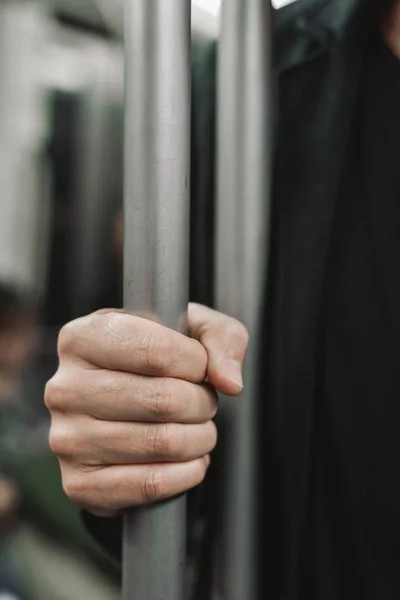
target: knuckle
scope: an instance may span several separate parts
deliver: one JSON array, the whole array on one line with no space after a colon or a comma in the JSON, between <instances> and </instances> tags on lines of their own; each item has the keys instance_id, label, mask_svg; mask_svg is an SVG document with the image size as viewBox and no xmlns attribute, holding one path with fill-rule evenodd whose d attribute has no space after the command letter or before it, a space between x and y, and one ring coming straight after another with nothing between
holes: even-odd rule
<instances>
[{"instance_id":1,"label":"knuckle","mask_svg":"<svg viewBox=\"0 0 400 600\"><path fill-rule=\"evenodd\" d=\"M50 429L49 436L49 446L53 453L60 457L64 457L68 456L72 453L72 449L76 447L74 436L64 425L61 425L57 422L53 422Z\"/></svg>"},{"instance_id":2,"label":"knuckle","mask_svg":"<svg viewBox=\"0 0 400 600\"><path fill-rule=\"evenodd\" d=\"M44 392L44 401L46 406L50 412L54 409L56 409L63 400L62 398L63 394L63 390L60 390L55 376L49 380L46 384Z\"/></svg>"},{"instance_id":3,"label":"knuckle","mask_svg":"<svg viewBox=\"0 0 400 600\"><path fill-rule=\"evenodd\" d=\"M64 472L62 479L64 492L67 496L73 503L82 505L91 503L90 490L87 483L87 478L80 475L75 471L66 475Z\"/></svg>"},{"instance_id":4,"label":"knuckle","mask_svg":"<svg viewBox=\"0 0 400 600\"><path fill-rule=\"evenodd\" d=\"M65 449L64 446L64 440L61 439L55 427L52 425L49 432L49 440L48 438L50 448L53 453L58 456L63 455Z\"/></svg>"},{"instance_id":5,"label":"knuckle","mask_svg":"<svg viewBox=\"0 0 400 600\"><path fill-rule=\"evenodd\" d=\"M210 431L209 434L210 448L210 452L214 450L217 445L218 439L218 430L216 424L212 421L210 421L209 424Z\"/></svg>"},{"instance_id":6,"label":"knuckle","mask_svg":"<svg viewBox=\"0 0 400 600\"><path fill-rule=\"evenodd\" d=\"M141 488L140 492L144 502L149 503L153 503L162 500L168 496L168 488L165 479L156 471L152 469L147 476L142 479L140 486Z\"/></svg>"},{"instance_id":7,"label":"knuckle","mask_svg":"<svg viewBox=\"0 0 400 600\"><path fill-rule=\"evenodd\" d=\"M165 378L161 378L157 380L157 388L154 399L150 406L150 411L157 417L162 419L163 418L167 419L173 417L176 413L176 387L173 382Z\"/></svg>"},{"instance_id":8,"label":"knuckle","mask_svg":"<svg viewBox=\"0 0 400 600\"><path fill-rule=\"evenodd\" d=\"M118 337L118 333L120 329L120 313L113 312L109 312L105 314L92 314L79 318L64 325L61 330L58 337L58 353L61 358L66 355L76 355L86 347L89 342L93 343L93 339L108 337L112 339Z\"/></svg>"},{"instance_id":9,"label":"knuckle","mask_svg":"<svg viewBox=\"0 0 400 600\"><path fill-rule=\"evenodd\" d=\"M50 412L58 410L62 410L68 406L69 390L69 386L63 381L58 373L54 376L48 381L45 387L44 396L44 401L46 406Z\"/></svg>"},{"instance_id":10,"label":"knuckle","mask_svg":"<svg viewBox=\"0 0 400 600\"><path fill-rule=\"evenodd\" d=\"M121 326L121 312L108 312L106 313L93 315L93 326L98 327L105 330L107 334L112 336L116 334L120 330Z\"/></svg>"},{"instance_id":11,"label":"knuckle","mask_svg":"<svg viewBox=\"0 0 400 600\"><path fill-rule=\"evenodd\" d=\"M230 327L230 335L233 341L247 346L249 342L249 333L246 327L240 322L235 320L232 323Z\"/></svg>"},{"instance_id":12,"label":"knuckle","mask_svg":"<svg viewBox=\"0 0 400 600\"><path fill-rule=\"evenodd\" d=\"M73 321L63 326L59 333L58 340L58 352L59 356L74 354L76 347L78 332L77 321Z\"/></svg>"},{"instance_id":13,"label":"knuckle","mask_svg":"<svg viewBox=\"0 0 400 600\"><path fill-rule=\"evenodd\" d=\"M171 427L167 424L159 424L148 428L146 436L146 445L150 454L156 457L164 458L170 454L172 443L172 434Z\"/></svg>"},{"instance_id":14,"label":"knuckle","mask_svg":"<svg viewBox=\"0 0 400 600\"><path fill-rule=\"evenodd\" d=\"M161 335L157 332L150 331L143 335L138 348L138 359L142 367L151 373L160 374L168 373L172 363L171 357L174 355L174 349L170 341L168 335Z\"/></svg>"},{"instance_id":15,"label":"knuckle","mask_svg":"<svg viewBox=\"0 0 400 600\"><path fill-rule=\"evenodd\" d=\"M140 366L147 370L152 370L154 362L155 359L154 354L157 350L158 342L153 333L146 332L141 338L138 346L137 353L137 358Z\"/></svg>"}]
</instances>

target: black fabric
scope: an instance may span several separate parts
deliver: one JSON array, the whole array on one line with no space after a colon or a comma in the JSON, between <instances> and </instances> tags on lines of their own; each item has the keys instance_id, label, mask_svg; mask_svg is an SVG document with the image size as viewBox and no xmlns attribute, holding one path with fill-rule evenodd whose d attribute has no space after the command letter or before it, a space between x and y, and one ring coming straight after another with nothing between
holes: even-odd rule
<instances>
[{"instance_id":1,"label":"black fabric","mask_svg":"<svg viewBox=\"0 0 400 600\"><path fill-rule=\"evenodd\" d=\"M313 62L280 75L280 111L278 129L280 137L277 152L274 193L277 204L277 237L275 294L272 319L273 331L271 362L269 376L263 383L263 405L265 413L262 420L274 433L265 443L265 469L269 474L271 459L278 464L275 481L267 478L263 500L267 545L272 560L281 567L266 575L264 589L268 590L268 578L274 579L282 573L276 583L279 598L295 599L302 542L306 520L315 396L316 392L318 327L323 281L337 199L339 198L345 150L354 113L355 102L358 92L367 33L362 22L357 22L336 41L329 51ZM266 340L271 333L266 330L263 336ZM276 549L282 547L282 554L277 554ZM276 495L278 500L268 508Z\"/></svg>"},{"instance_id":2,"label":"black fabric","mask_svg":"<svg viewBox=\"0 0 400 600\"><path fill-rule=\"evenodd\" d=\"M108 552L111 559L120 562L122 558L122 529L123 521L121 516L110 518L100 518L85 511L81 511L82 519L87 529L91 534L96 542Z\"/></svg>"},{"instance_id":3,"label":"black fabric","mask_svg":"<svg viewBox=\"0 0 400 600\"><path fill-rule=\"evenodd\" d=\"M400 481L399 472L400 450L400 368L400 280L398 276L398 262L400 254L400 170L398 165L400 130L400 62L378 38L373 42L365 64L365 73L355 120L327 275L320 352L321 377L314 422L313 463L308 511L307 538L304 548L300 598L310 600L394 600L400 598Z\"/></svg>"}]
</instances>

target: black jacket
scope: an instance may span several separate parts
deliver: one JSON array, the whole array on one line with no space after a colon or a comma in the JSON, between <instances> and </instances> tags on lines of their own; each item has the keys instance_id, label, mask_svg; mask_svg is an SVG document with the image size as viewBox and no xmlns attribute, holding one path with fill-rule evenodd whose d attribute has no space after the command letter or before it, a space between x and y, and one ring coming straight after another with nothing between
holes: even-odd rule
<instances>
[{"instance_id":1,"label":"black jacket","mask_svg":"<svg viewBox=\"0 0 400 600\"><path fill-rule=\"evenodd\" d=\"M262 537L263 573L265 577L262 596L282 600L299 600L297 592L298 572L306 514L316 381L318 335L324 277L342 174L364 58L370 37L378 23L384 2L375 0L300 0L275 12L275 72L277 83L276 137L273 198L273 226L270 304L263 326L266 332L263 354L268 362L268 378L260 383L260 404L263 447L264 483L260 496L260 521L265 529ZM215 44L200 48L194 55L193 134L192 161L192 268L191 295L193 300L212 305L213 255L214 141L215 133ZM91 531L104 544L117 550L119 546L120 523L107 524L86 516ZM207 598L207 588L212 570L207 560L213 543L212 535L206 536L200 549L198 598ZM215 508L211 473L206 506Z\"/></svg>"}]
</instances>

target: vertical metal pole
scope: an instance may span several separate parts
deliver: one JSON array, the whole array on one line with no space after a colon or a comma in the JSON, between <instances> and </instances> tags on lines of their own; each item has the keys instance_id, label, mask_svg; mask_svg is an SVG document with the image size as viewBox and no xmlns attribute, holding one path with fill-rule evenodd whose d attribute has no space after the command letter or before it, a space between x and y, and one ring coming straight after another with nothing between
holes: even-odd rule
<instances>
[{"instance_id":1,"label":"vertical metal pole","mask_svg":"<svg viewBox=\"0 0 400 600\"><path fill-rule=\"evenodd\" d=\"M190 0L125 0L126 65L125 112L124 293L125 308L130 311L155 315L167 326L185 332L188 296L190 135ZM123 600L183 600L186 541L185 528L185 498L179 498L167 503L142 509L136 509L126 517L124 529Z\"/></svg>"},{"instance_id":2,"label":"vertical metal pole","mask_svg":"<svg viewBox=\"0 0 400 600\"><path fill-rule=\"evenodd\" d=\"M244 369L244 392L239 399L222 399L221 410L227 429L226 467L223 500L221 598L228 600L252 600L258 597L256 586L256 531L255 516L259 486L257 479L257 411L260 328L262 315L266 309L265 288L268 262L270 209L271 117L271 49L271 8L267 0L224 0L222 9L218 80L218 185L216 289L218 309L237 318L247 326L250 336L250 345Z\"/></svg>"}]
</instances>

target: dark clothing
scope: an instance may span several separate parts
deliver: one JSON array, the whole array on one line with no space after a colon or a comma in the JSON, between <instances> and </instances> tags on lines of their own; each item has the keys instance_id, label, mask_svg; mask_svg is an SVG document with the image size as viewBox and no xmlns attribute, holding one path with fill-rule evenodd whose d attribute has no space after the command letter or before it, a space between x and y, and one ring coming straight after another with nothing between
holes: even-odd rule
<instances>
[{"instance_id":1,"label":"dark clothing","mask_svg":"<svg viewBox=\"0 0 400 600\"><path fill-rule=\"evenodd\" d=\"M388 105L379 103L371 88L379 85L376 64L371 62L370 82L365 76L371 41L383 4L375 0L301 0L276 12L275 63L278 97L274 175L272 262L269 296L271 302L266 316L263 355L268 363L260 389L263 467L260 506L262 597L280 600L342 600L394 598L400 567L395 555L397 516L385 501L388 494L397 495L394 468L396 413L391 383L395 368L395 340L389 310L396 311L396 296L381 280L392 286L395 271L389 270L395 256L385 215L370 216L378 208L377 198L385 195L384 169L390 170L388 160L379 173L375 166L378 149L375 137L381 111L388 111ZM195 60L193 150L193 207L192 299L212 304L211 290L213 189L214 103L215 47L203 48ZM340 348L344 345L348 356L358 360L360 348L376 343L383 347L381 354L373 347L368 362L369 375L376 380L370 390L362 360L353 367ZM213 571L208 561L214 541L210 534L203 543L199 564L205 574ZM107 523L90 518L92 532L111 544L111 528L107 531ZM370 400L366 412L348 377L367 392ZM374 318L374 333L367 337L365 323ZM359 165L357 145L362 147L366 164ZM388 245L378 256L372 241ZM364 308L357 311L354 287ZM367 236L367 224L379 228ZM204 588L196 597L209 598ZM367 514L371 531L363 528ZM346 342L338 338L340 330L346 335ZM357 231L358 217L365 230ZM390 539L383 534L383 529L394 534ZM383 408L391 403L390 417ZM382 202L392 202L390 193ZM362 166L368 181L359 173ZM368 91L362 105L358 100ZM376 121L370 118L376 109ZM394 218L388 222L395 229ZM386 143L381 135L378 144Z\"/></svg>"},{"instance_id":2,"label":"dark clothing","mask_svg":"<svg viewBox=\"0 0 400 600\"><path fill-rule=\"evenodd\" d=\"M398 165L400 130L400 63L380 40L374 40L365 63L364 76L349 148L342 196L339 204L326 280L319 360L321 371L319 394L316 399L311 478L302 585L302 598L328 600L341 598L394 600L400 597L400 479L399 475L400 443L399 427L400 419L400 327L400 280L397 275L400 252L400 175Z\"/></svg>"}]
</instances>

